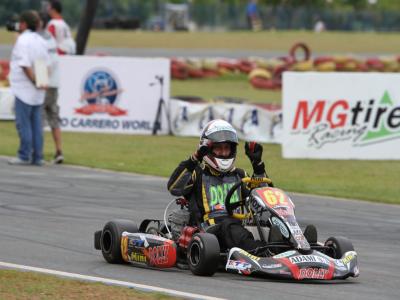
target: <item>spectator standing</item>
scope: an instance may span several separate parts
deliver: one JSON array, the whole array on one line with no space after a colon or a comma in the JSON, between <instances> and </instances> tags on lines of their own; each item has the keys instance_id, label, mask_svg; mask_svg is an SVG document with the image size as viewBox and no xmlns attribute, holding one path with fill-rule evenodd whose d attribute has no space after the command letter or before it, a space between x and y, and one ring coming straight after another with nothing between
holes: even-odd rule
<instances>
[{"instance_id":1,"label":"spectator standing","mask_svg":"<svg viewBox=\"0 0 400 300\"><path fill-rule=\"evenodd\" d=\"M10 63L10 88L15 97L15 108L16 126L20 141L17 157L9 160L9 164L16 165L26 165L30 164L42 166L44 162L43 159L43 135L41 110L45 95L44 87L37 88L36 83L36 78L34 70L34 66L40 62L47 64L49 61L47 49L45 42L36 31L39 24L39 18L37 12L31 10L21 13L19 21L19 35L13 48Z\"/></svg>"},{"instance_id":2,"label":"spectator standing","mask_svg":"<svg viewBox=\"0 0 400 300\"><path fill-rule=\"evenodd\" d=\"M70 55L75 54L76 50L76 46L75 42L72 37L70 28L64 20L62 16L62 6L60 1L56 0L50 0L47 8L47 12L51 18L46 27L47 31L49 31L56 40L58 54L63 55L65 54Z\"/></svg>"},{"instance_id":3,"label":"spectator standing","mask_svg":"<svg viewBox=\"0 0 400 300\"><path fill-rule=\"evenodd\" d=\"M58 55L75 54L75 43L72 38L70 29L68 25L62 18L62 6L60 1L53 0L55 1L49 1L47 8L47 12L51 19L46 26L46 32L43 32L42 35L47 43L51 59L51 68L49 89L46 94L45 103L43 109L48 125L50 126L56 150L54 157L54 163L59 164L63 162L64 158L62 150L62 142L60 125L59 106L57 102L58 96L59 77L58 62Z\"/></svg>"},{"instance_id":4,"label":"spectator standing","mask_svg":"<svg viewBox=\"0 0 400 300\"><path fill-rule=\"evenodd\" d=\"M325 24L322 19L318 18L314 26L314 32L319 33L323 32L327 29L326 28Z\"/></svg>"},{"instance_id":5,"label":"spectator standing","mask_svg":"<svg viewBox=\"0 0 400 300\"><path fill-rule=\"evenodd\" d=\"M258 10L258 6L257 4L258 0L249 0L247 5L246 8L246 15L248 26L248 28L254 31L258 31L261 30L262 25L260 15Z\"/></svg>"}]
</instances>

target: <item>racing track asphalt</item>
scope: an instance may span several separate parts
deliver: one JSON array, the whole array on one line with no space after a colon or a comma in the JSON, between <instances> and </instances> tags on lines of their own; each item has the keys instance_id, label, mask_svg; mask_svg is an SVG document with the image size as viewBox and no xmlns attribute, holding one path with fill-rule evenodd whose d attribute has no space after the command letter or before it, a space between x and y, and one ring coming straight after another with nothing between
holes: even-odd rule
<instances>
[{"instance_id":1,"label":"racing track asphalt","mask_svg":"<svg viewBox=\"0 0 400 300\"><path fill-rule=\"evenodd\" d=\"M295 194L290 194L296 205L297 218L301 226L310 223L315 224L319 231L319 240L324 240L330 236L344 235L351 239L359 255L360 277L342 281L320 282L300 282L278 281L273 279L251 278L221 272L210 278L193 276L190 272L176 269L154 270L126 265L110 265L105 262L100 252L93 249L93 233L112 218L127 218L138 222L144 218L161 218L165 205L173 198L166 192L166 178L113 172L76 167L50 165L42 167L7 165L5 157L0 157L0 261L81 274L109 278L227 299L370 299L398 299L400 280L399 266L400 234L400 206L378 204L352 200L348 201L330 198Z\"/></svg>"}]
</instances>

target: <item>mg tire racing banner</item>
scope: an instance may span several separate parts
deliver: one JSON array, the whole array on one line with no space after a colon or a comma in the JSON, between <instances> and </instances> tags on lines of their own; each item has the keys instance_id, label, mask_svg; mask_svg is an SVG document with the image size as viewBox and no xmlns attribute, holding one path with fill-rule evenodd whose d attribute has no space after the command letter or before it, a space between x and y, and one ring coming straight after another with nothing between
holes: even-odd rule
<instances>
[{"instance_id":1,"label":"mg tire racing banner","mask_svg":"<svg viewBox=\"0 0 400 300\"><path fill-rule=\"evenodd\" d=\"M60 112L63 130L70 131L139 134L151 134L156 118L159 103L164 103L160 120L162 125L159 133L168 133L168 125L166 115L166 108L168 104L170 83L169 59L153 58L94 57L80 56L63 56L60 60L60 77L59 98Z\"/></svg>"},{"instance_id":2,"label":"mg tire racing banner","mask_svg":"<svg viewBox=\"0 0 400 300\"><path fill-rule=\"evenodd\" d=\"M288 158L355 159L400 159L400 74L390 73L328 73L324 74L311 72L305 73L285 72L283 77L283 98L284 130L282 143L283 157Z\"/></svg>"},{"instance_id":3,"label":"mg tire racing banner","mask_svg":"<svg viewBox=\"0 0 400 300\"><path fill-rule=\"evenodd\" d=\"M181 136L194 136L199 137L205 125L210 121L214 119L223 119L231 123L236 130L239 138L244 140L273 143L280 143L282 127L282 120L281 107L273 106L274 105L265 107L249 104L223 103L215 103L201 102L199 103L184 101L177 99L170 99L171 130L174 135Z\"/></svg>"}]
</instances>

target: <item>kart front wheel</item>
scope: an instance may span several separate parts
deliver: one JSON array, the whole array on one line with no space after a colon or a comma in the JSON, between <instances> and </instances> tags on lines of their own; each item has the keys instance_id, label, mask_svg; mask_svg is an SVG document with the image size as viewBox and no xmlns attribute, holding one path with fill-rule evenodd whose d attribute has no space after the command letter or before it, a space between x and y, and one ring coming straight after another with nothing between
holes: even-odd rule
<instances>
[{"instance_id":1,"label":"kart front wheel","mask_svg":"<svg viewBox=\"0 0 400 300\"><path fill-rule=\"evenodd\" d=\"M208 233L199 233L194 235L189 245L187 255L187 259L189 267L193 274L200 276L212 276L217 270L219 264L220 254L220 248L219 243L215 235Z\"/></svg>"},{"instance_id":2,"label":"kart front wheel","mask_svg":"<svg viewBox=\"0 0 400 300\"><path fill-rule=\"evenodd\" d=\"M100 241L100 245L103 257L108 263L115 264L122 263L124 262L122 257L121 250L121 236L124 231L131 233L139 232L137 225L133 222L129 220L118 219L107 222L102 231Z\"/></svg>"},{"instance_id":3,"label":"kart front wheel","mask_svg":"<svg viewBox=\"0 0 400 300\"><path fill-rule=\"evenodd\" d=\"M329 253L326 253L333 258L338 259L342 258L345 253L349 251L354 251L354 249L353 245L350 240L345 237L344 237L338 236L340 237L331 237L326 240L325 245L325 246L329 248Z\"/></svg>"}]
</instances>

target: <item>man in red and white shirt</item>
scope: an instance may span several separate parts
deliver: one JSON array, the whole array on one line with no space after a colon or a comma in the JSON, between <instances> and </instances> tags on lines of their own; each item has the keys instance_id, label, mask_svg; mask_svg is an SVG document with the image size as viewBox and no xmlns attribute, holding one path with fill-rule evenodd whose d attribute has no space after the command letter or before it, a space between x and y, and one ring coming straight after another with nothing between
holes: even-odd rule
<instances>
[{"instance_id":1,"label":"man in red and white shirt","mask_svg":"<svg viewBox=\"0 0 400 300\"><path fill-rule=\"evenodd\" d=\"M50 0L47 7L47 12L51 19L46 25L46 29L48 36L43 31L43 36L48 44L50 53L52 60L49 89L47 90L43 110L44 119L46 120L51 129L56 151L53 163L60 164L65 160L62 151L62 147L60 123L59 108L57 101L58 97L59 76L58 63L58 56L61 55L75 54L76 45L71 35L71 31L68 25L62 18L62 6L59 0Z\"/></svg>"},{"instance_id":2,"label":"man in red and white shirt","mask_svg":"<svg viewBox=\"0 0 400 300\"><path fill-rule=\"evenodd\" d=\"M76 48L75 42L72 37L70 28L64 20L62 16L62 6L60 1L56 0L50 0L48 6L47 11L51 19L47 25L46 29L52 34L56 41L57 45L57 50L58 54L75 54Z\"/></svg>"}]
</instances>

